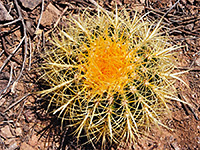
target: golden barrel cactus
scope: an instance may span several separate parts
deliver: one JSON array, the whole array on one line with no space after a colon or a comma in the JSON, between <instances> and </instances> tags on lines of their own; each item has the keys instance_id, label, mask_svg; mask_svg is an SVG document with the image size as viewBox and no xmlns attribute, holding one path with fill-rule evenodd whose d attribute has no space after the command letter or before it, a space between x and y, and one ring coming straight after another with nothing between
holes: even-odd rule
<instances>
[{"instance_id":1,"label":"golden barrel cactus","mask_svg":"<svg viewBox=\"0 0 200 150\"><path fill-rule=\"evenodd\" d=\"M92 15L86 10L80 15L78 19L71 17L66 21L67 26L59 30L58 36L54 36L52 42L54 47L46 50L44 58L46 63L42 64L42 69L44 73L41 78L45 80L49 88L39 92L43 95L49 95L49 106L54 106L54 114L58 114L62 121L68 120L69 126L73 126L77 138L84 135L88 138L88 141L93 143L101 141L103 146L107 143L119 143L123 141L131 142L135 140L137 135L148 129L153 125L162 126L166 126L161 122L162 114L169 112L168 103L172 100L180 101L176 95L176 91L173 85L175 80L182 80L177 77L178 73L173 72L175 65L175 61L173 55L178 46L170 46L168 37L160 35L160 21L156 25L146 19L145 15L141 17L136 13L130 18L130 13L125 10L117 11L113 13L108 12L99 8L98 12Z\"/></svg>"}]
</instances>

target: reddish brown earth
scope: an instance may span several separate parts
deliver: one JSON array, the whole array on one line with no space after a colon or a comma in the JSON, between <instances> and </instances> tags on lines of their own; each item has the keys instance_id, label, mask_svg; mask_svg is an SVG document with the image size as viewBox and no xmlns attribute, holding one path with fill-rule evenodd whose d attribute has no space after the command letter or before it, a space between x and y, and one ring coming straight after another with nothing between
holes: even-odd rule
<instances>
[{"instance_id":1,"label":"reddish brown earth","mask_svg":"<svg viewBox=\"0 0 200 150\"><path fill-rule=\"evenodd\" d=\"M39 0L32 1L28 0L0 0L0 65L1 69L0 74L0 149L13 150L21 149L19 150L62 149L70 150L75 149L94 149L91 145L82 146L76 143L76 138L69 135L71 129L65 129L61 130L60 120L53 116L46 113L47 105L36 94L28 94L33 91L37 91L40 87L37 81L38 73L34 70L42 60L40 57L44 50L44 46L49 46L48 40L48 34L60 26L66 24L61 20L71 14L76 15L87 7L92 11L96 11L96 8L92 0L44 0L44 4ZM159 19L171 8L172 8L165 16L163 22L171 38L171 43L184 46L178 53L179 66L178 70L187 71L181 78L187 83L188 87L179 82L175 83L180 99L191 104L189 105L178 102L173 102L170 106L172 113L171 119L165 118L162 120L173 130L152 128L147 136L143 136L138 142L135 147L136 150L152 150L156 149L161 150L196 150L200 149L200 54L200 0L181 0L177 2L173 0L116 0L119 9L125 7L129 10L144 13L151 11L148 17L151 20ZM115 7L115 0L103 0L98 3L106 9L112 11ZM117 148L119 149L134 149L130 143L129 146ZM19 47L11 58L12 52L16 49L19 44ZM107 149L117 149L113 146ZM40 25L36 32L39 21L40 19ZM20 44L21 39L25 41ZM10 58L6 64L5 61ZM43 17L40 18L41 13ZM175 7L172 6L176 3Z\"/></svg>"}]
</instances>

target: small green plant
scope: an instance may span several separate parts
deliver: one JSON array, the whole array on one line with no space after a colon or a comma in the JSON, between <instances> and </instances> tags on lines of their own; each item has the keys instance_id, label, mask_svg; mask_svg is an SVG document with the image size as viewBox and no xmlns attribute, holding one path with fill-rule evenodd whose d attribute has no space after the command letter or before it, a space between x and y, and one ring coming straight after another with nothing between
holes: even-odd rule
<instances>
[{"instance_id":1,"label":"small green plant","mask_svg":"<svg viewBox=\"0 0 200 150\"><path fill-rule=\"evenodd\" d=\"M167 127L161 122L163 113L169 112L168 104L172 100L180 101L176 95L176 90L173 85L176 80L183 81L176 76L183 72L174 73L175 63L174 52L179 46L170 46L169 40L167 36L161 36L159 31L161 31L160 22L155 25L147 20L145 16L139 17L136 13L131 18L129 13L125 10L119 12L117 8L114 14L100 9L96 15L91 15L86 11L82 13L76 21L72 16L67 21L68 26L59 31L59 35L53 38L52 42L55 47L46 50L45 57L45 64L42 64L42 69L45 73L41 78L45 79L47 84L50 88L40 92L43 95L49 95L49 106L55 106L54 114L58 114L62 121L69 120L69 126L73 126L74 132L78 139L85 134L89 142L95 143L101 141L103 146L108 143L133 142L138 134L143 133L153 125Z\"/></svg>"}]
</instances>

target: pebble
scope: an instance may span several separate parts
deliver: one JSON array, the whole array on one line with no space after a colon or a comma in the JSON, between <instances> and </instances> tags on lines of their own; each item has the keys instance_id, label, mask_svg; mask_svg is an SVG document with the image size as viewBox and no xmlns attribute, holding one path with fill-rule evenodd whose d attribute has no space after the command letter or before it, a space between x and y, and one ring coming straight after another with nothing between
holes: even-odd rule
<instances>
[{"instance_id":1,"label":"pebble","mask_svg":"<svg viewBox=\"0 0 200 150\"><path fill-rule=\"evenodd\" d=\"M1 128L1 130L0 130L2 135L8 138L14 137L13 136L8 125L4 126L6 127Z\"/></svg>"},{"instance_id":2,"label":"pebble","mask_svg":"<svg viewBox=\"0 0 200 150\"><path fill-rule=\"evenodd\" d=\"M3 98L0 100L0 106L2 106L6 100L7 99ZM1 83L1 82L0 81L0 83Z\"/></svg>"},{"instance_id":3,"label":"pebble","mask_svg":"<svg viewBox=\"0 0 200 150\"><path fill-rule=\"evenodd\" d=\"M16 131L16 136L22 136L22 129L20 128L16 128L15 133Z\"/></svg>"},{"instance_id":4,"label":"pebble","mask_svg":"<svg viewBox=\"0 0 200 150\"><path fill-rule=\"evenodd\" d=\"M196 59L195 63L199 66L200 66L200 57Z\"/></svg>"},{"instance_id":5,"label":"pebble","mask_svg":"<svg viewBox=\"0 0 200 150\"><path fill-rule=\"evenodd\" d=\"M1 1L0 3L0 21L6 21L13 20L13 17L11 16L3 5Z\"/></svg>"},{"instance_id":6,"label":"pebble","mask_svg":"<svg viewBox=\"0 0 200 150\"><path fill-rule=\"evenodd\" d=\"M7 150L16 150L19 146L16 141L13 141L12 144L11 143Z\"/></svg>"},{"instance_id":7,"label":"pebble","mask_svg":"<svg viewBox=\"0 0 200 150\"><path fill-rule=\"evenodd\" d=\"M194 26L194 24L189 24L185 26L185 29L191 31L193 30Z\"/></svg>"},{"instance_id":8,"label":"pebble","mask_svg":"<svg viewBox=\"0 0 200 150\"><path fill-rule=\"evenodd\" d=\"M58 18L60 14L60 12L54 5L50 3L47 7L47 8L43 13L41 21L41 25L44 26L50 26L54 21L55 23Z\"/></svg>"},{"instance_id":9,"label":"pebble","mask_svg":"<svg viewBox=\"0 0 200 150\"><path fill-rule=\"evenodd\" d=\"M32 136L30 140L29 139L29 144L34 147L35 146L38 144L38 138L35 134L33 135Z\"/></svg>"},{"instance_id":10,"label":"pebble","mask_svg":"<svg viewBox=\"0 0 200 150\"><path fill-rule=\"evenodd\" d=\"M181 150L176 141L173 141L171 144L175 150Z\"/></svg>"},{"instance_id":11,"label":"pebble","mask_svg":"<svg viewBox=\"0 0 200 150\"><path fill-rule=\"evenodd\" d=\"M194 0L188 0L189 3L192 4L194 3Z\"/></svg>"},{"instance_id":12,"label":"pebble","mask_svg":"<svg viewBox=\"0 0 200 150\"><path fill-rule=\"evenodd\" d=\"M34 148L26 143L24 142L23 142L20 147L20 150L34 150Z\"/></svg>"},{"instance_id":13,"label":"pebble","mask_svg":"<svg viewBox=\"0 0 200 150\"><path fill-rule=\"evenodd\" d=\"M13 139L9 138L4 141L5 145L10 145L13 141Z\"/></svg>"},{"instance_id":14,"label":"pebble","mask_svg":"<svg viewBox=\"0 0 200 150\"><path fill-rule=\"evenodd\" d=\"M200 144L200 137L197 137L197 143Z\"/></svg>"},{"instance_id":15,"label":"pebble","mask_svg":"<svg viewBox=\"0 0 200 150\"><path fill-rule=\"evenodd\" d=\"M29 100L31 103L35 103L35 98L31 96L30 95Z\"/></svg>"},{"instance_id":16,"label":"pebble","mask_svg":"<svg viewBox=\"0 0 200 150\"><path fill-rule=\"evenodd\" d=\"M2 72L0 75L0 80L9 80L10 76L11 75L7 72Z\"/></svg>"},{"instance_id":17,"label":"pebble","mask_svg":"<svg viewBox=\"0 0 200 150\"><path fill-rule=\"evenodd\" d=\"M22 6L31 10L32 10L39 5L42 1L43 0L18 0L21 2Z\"/></svg>"}]
</instances>

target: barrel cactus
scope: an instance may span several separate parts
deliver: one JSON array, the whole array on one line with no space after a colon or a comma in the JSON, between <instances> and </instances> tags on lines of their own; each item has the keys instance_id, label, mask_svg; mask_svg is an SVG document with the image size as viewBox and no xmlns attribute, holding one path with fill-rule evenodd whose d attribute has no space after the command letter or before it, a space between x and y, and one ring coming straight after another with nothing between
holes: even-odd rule
<instances>
[{"instance_id":1,"label":"barrel cactus","mask_svg":"<svg viewBox=\"0 0 200 150\"><path fill-rule=\"evenodd\" d=\"M175 64L174 52L179 46L171 46L168 37L160 34L161 27L159 21L157 24L150 22L145 16L140 16L135 13L131 16L131 14L125 10L117 11L113 13L100 9L96 14L85 11L75 20L72 16L66 21L67 26L60 29L57 36L53 35L52 42L54 47L46 49L44 57L45 62L41 67L44 73L40 78L45 79L49 88L39 92L43 95L48 95L49 99L49 106L54 109L53 113L58 115L63 121L68 120L69 126L73 126L74 132L78 140L82 136L86 136L89 142L95 143L100 141L103 146L108 143L132 142L136 140L137 135L147 130L153 125L168 127L162 121L162 116L167 112L171 112L167 105L172 100L180 101L176 95L176 90L173 85L176 80L183 81L176 76L182 73L174 72Z\"/></svg>"}]
</instances>

